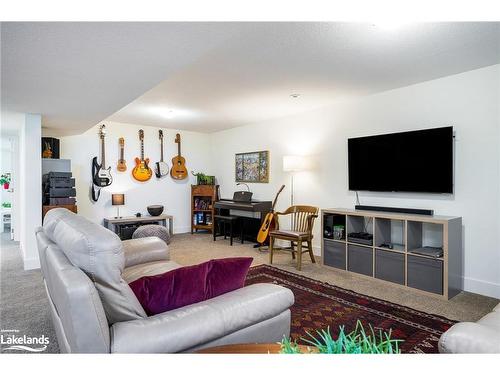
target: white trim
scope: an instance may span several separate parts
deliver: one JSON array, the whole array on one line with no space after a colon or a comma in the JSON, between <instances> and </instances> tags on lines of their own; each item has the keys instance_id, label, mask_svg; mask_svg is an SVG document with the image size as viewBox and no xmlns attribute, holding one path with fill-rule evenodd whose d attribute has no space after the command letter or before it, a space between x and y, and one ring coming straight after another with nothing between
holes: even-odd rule
<instances>
[{"instance_id":1,"label":"white trim","mask_svg":"<svg viewBox=\"0 0 500 375\"><path fill-rule=\"evenodd\" d=\"M495 298L500 298L500 284L468 277L464 277L464 289L465 291L479 294Z\"/></svg>"},{"instance_id":2,"label":"white trim","mask_svg":"<svg viewBox=\"0 0 500 375\"><path fill-rule=\"evenodd\" d=\"M191 233L191 227L189 226L183 226L185 227L178 226L180 227L174 226L173 230L174 234L182 234Z\"/></svg>"}]
</instances>

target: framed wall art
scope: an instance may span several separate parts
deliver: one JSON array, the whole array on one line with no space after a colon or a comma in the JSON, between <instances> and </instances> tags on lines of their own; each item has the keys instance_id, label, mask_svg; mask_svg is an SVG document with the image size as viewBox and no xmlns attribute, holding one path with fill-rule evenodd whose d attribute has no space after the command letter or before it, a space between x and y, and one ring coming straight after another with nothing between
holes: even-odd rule
<instances>
[{"instance_id":1,"label":"framed wall art","mask_svg":"<svg viewBox=\"0 0 500 375\"><path fill-rule=\"evenodd\" d=\"M269 183L269 151L257 151L255 152L239 153L235 154L235 178L236 182L263 183Z\"/></svg>"}]
</instances>

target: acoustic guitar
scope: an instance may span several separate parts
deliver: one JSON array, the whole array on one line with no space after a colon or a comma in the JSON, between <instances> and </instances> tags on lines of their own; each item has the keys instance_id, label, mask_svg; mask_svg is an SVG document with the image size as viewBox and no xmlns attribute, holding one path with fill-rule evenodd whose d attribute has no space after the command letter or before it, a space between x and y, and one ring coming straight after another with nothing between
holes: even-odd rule
<instances>
[{"instance_id":1,"label":"acoustic guitar","mask_svg":"<svg viewBox=\"0 0 500 375\"><path fill-rule=\"evenodd\" d=\"M170 171L171 176L173 179L180 180L187 178L188 174L187 169L185 165L185 158L181 156L181 141L180 134L176 134L175 143L179 144L178 145L178 155L172 158L172 167Z\"/></svg>"},{"instance_id":2,"label":"acoustic guitar","mask_svg":"<svg viewBox=\"0 0 500 375\"><path fill-rule=\"evenodd\" d=\"M276 216L274 213L275 206L279 195L285 187L283 184L277 193L273 202L271 210L266 216L258 233L257 238L257 243L263 244L267 240L269 236L269 232L275 228L276 224Z\"/></svg>"},{"instance_id":3,"label":"acoustic guitar","mask_svg":"<svg viewBox=\"0 0 500 375\"><path fill-rule=\"evenodd\" d=\"M135 160L136 165L132 171L132 176L138 181L143 182L147 181L151 178L153 173L149 165L149 158L144 158L144 132L141 128L139 131L139 137L141 144L141 158L136 157Z\"/></svg>"},{"instance_id":4,"label":"acoustic guitar","mask_svg":"<svg viewBox=\"0 0 500 375\"><path fill-rule=\"evenodd\" d=\"M159 162L156 162L155 169L155 174L157 178L161 178L167 175L168 175L169 169L168 165L164 162L163 145L163 131L159 129L159 136L161 148L161 157Z\"/></svg>"},{"instance_id":5,"label":"acoustic guitar","mask_svg":"<svg viewBox=\"0 0 500 375\"><path fill-rule=\"evenodd\" d=\"M125 142L123 137L119 138L120 153L120 157L117 164L117 170L121 172L125 172L127 169L126 162L124 158L124 142Z\"/></svg>"},{"instance_id":6,"label":"acoustic guitar","mask_svg":"<svg viewBox=\"0 0 500 375\"><path fill-rule=\"evenodd\" d=\"M105 187L111 185L113 180L111 174L111 167L106 168L105 153L105 135L106 133L105 126L104 124L100 126L99 135L101 142L101 164L99 164L97 160L97 156L92 159L92 170L93 182L95 186L101 187Z\"/></svg>"}]
</instances>

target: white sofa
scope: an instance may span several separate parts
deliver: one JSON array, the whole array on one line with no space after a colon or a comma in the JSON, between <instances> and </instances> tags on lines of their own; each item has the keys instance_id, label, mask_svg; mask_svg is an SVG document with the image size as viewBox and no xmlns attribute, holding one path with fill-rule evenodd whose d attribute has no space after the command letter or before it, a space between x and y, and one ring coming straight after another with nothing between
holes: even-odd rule
<instances>
[{"instance_id":1,"label":"white sofa","mask_svg":"<svg viewBox=\"0 0 500 375\"><path fill-rule=\"evenodd\" d=\"M500 353L500 303L491 312L476 322L465 322L457 323L442 335L439 341L439 349L440 353Z\"/></svg>"}]
</instances>

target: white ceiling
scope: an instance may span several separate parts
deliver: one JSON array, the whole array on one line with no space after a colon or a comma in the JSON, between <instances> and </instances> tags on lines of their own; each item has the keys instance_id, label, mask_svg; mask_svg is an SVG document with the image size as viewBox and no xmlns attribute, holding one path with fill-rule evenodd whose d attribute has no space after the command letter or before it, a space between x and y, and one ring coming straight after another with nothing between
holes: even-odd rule
<instances>
[{"instance_id":1,"label":"white ceiling","mask_svg":"<svg viewBox=\"0 0 500 375\"><path fill-rule=\"evenodd\" d=\"M327 105L337 100L383 91L495 64L500 62L500 23L445 23L407 24L388 31L383 25L347 23L164 23L36 24L2 24L2 98L9 109L42 113L45 126L71 132L80 132L106 118L115 121L210 132L289 115ZM302 94L296 100L289 96L293 93Z\"/></svg>"}]
</instances>

